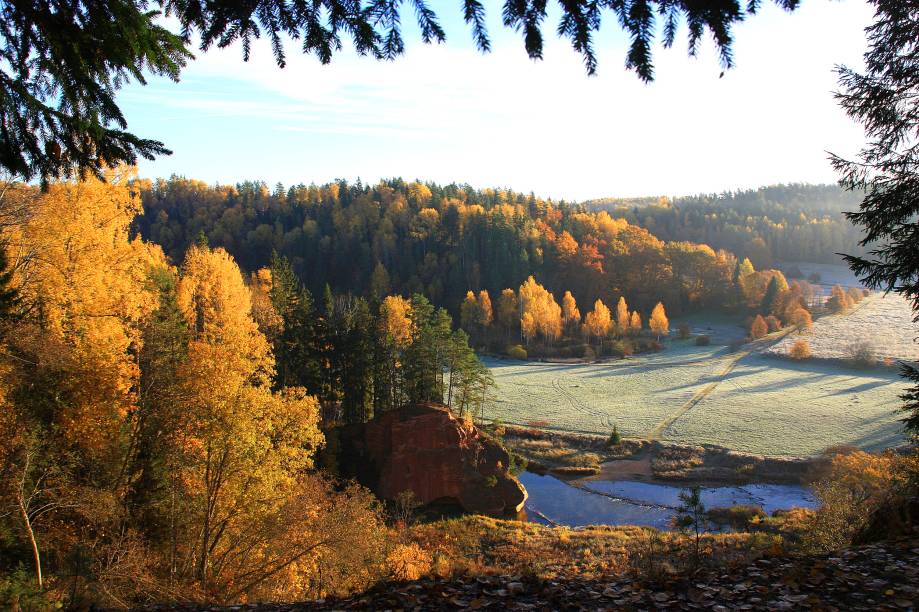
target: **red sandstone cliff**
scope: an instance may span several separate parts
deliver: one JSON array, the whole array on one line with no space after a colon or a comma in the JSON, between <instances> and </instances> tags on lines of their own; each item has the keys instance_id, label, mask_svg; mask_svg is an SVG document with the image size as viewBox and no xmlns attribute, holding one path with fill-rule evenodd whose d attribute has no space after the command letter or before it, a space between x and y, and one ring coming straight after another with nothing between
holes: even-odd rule
<instances>
[{"instance_id":1,"label":"red sandstone cliff","mask_svg":"<svg viewBox=\"0 0 919 612\"><path fill-rule=\"evenodd\" d=\"M510 458L505 450L484 436L473 426L468 426L454 416L447 407L436 405L415 405L385 413L367 423L345 426L339 430L339 467L343 476L355 478L384 499L393 500L401 492L411 489L420 503L426 504L436 501L454 501L467 511L498 516L519 511L527 498L527 492L517 479L507 473Z\"/></svg>"}]
</instances>

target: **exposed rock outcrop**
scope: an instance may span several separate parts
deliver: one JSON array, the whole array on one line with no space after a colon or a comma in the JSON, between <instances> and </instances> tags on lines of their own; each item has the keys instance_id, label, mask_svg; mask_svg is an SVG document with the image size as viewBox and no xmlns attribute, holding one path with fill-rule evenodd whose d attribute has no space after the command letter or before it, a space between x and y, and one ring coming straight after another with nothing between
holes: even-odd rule
<instances>
[{"instance_id":1,"label":"exposed rock outcrop","mask_svg":"<svg viewBox=\"0 0 919 612\"><path fill-rule=\"evenodd\" d=\"M403 491L412 491L417 501L424 504L440 501L454 501L467 511L497 516L520 511L527 497L526 490L518 480L506 472L511 460L506 450L481 434L477 428L458 419L444 406L429 404L410 406L385 413L366 423L344 426L338 431L339 457L339 470L342 476L355 478L383 499L394 500Z\"/></svg>"}]
</instances>

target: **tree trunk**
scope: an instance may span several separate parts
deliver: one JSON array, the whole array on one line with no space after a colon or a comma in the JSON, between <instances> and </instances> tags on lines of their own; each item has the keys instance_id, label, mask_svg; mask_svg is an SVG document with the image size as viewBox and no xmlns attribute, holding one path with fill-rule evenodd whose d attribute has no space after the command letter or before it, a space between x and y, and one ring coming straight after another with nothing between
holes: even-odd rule
<instances>
[{"instance_id":1,"label":"tree trunk","mask_svg":"<svg viewBox=\"0 0 919 612\"><path fill-rule=\"evenodd\" d=\"M43 589L43 580L41 566L41 560L39 548L33 531L27 510L24 503L23 497L20 493L17 497L17 503L23 523L24 528L31 547L38 586L40 590Z\"/></svg>"}]
</instances>

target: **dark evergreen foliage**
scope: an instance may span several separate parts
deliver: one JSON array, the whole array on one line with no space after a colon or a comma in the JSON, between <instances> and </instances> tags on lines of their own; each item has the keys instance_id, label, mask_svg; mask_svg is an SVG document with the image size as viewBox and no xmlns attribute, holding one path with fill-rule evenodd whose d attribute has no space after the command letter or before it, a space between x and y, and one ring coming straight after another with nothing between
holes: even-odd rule
<instances>
[{"instance_id":1,"label":"dark evergreen foliage","mask_svg":"<svg viewBox=\"0 0 919 612\"><path fill-rule=\"evenodd\" d=\"M0 246L0 337L6 331L7 324L17 319L20 313L21 302L17 291L13 286L13 272L9 267L6 250L3 246Z\"/></svg>"},{"instance_id":2,"label":"dark evergreen foliage","mask_svg":"<svg viewBox=\"0 0 919 612\"><path fill-rule=\"evenodd\" d=\"M873 0L876 21L867 29L869 48L865 55L865 73L843 67L839 68L841 91L837 93L838 100L849 115L863 126L868 142L857 160L851 161L835 156L831 159L842 176L842 184L848 188L866 192L858 212L847 213L847 217L866 232L861 244L870 250L863 258L850 254L845 257L855 273L870 287L898 293L910 299L919 321L919 172L919 0ZM904 365L904 373L916 385L903 396L910 415L906 420L907 426L914 434L919 434L919 371L914 365Z\"/></svg>"}]
</instances>

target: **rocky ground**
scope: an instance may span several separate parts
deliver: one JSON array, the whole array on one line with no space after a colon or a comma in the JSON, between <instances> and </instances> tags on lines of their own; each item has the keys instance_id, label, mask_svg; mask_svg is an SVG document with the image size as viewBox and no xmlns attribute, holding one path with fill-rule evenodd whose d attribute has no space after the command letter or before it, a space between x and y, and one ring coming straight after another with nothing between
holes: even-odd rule
<instances>
[{"instance_id":1,"label":"rocky ground","mask_svg":"<svg viewBox=\"0 0 919 612\"><path fill-rule=\"evenodd\" d=\"M436 610L492 609L497 610L726 610L916 610L919 605L919 537L900 541L868 545L836 554L816 557L778 557L761 559L741 570L728 573L710 571L654 584L623 578L608 582L578 579L534 580L516 576L481 576L447 580L427 579L407 583L383 585L361 596L341 601L318 601L293 604L243 605L223 609L289 612L304 610ZM182 608L161 607L154 609L171 612Z\"/></svg>"}]
</instances>

